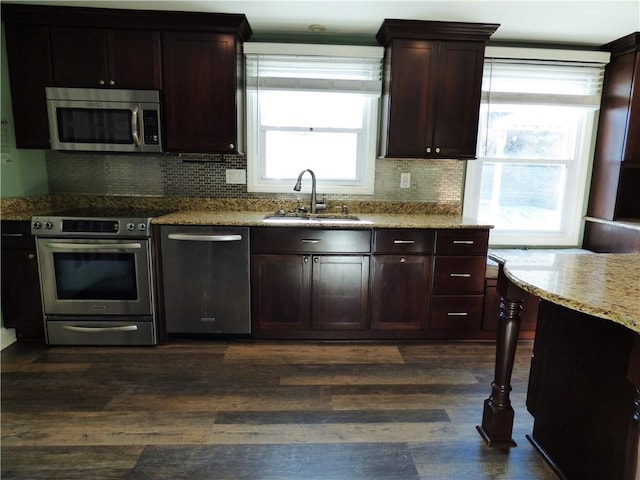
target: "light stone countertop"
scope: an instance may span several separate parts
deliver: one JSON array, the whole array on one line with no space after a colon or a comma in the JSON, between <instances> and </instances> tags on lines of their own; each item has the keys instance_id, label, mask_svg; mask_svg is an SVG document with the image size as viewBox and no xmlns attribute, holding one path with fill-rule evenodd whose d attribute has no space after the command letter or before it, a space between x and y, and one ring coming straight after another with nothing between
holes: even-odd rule
<instances>
[{"instance_id":1,"label":"light stone countertop","mask_svg":"<svg viewBox=\"0 0 640 480\"><path fill-rule=\"evenodd\" d=\"M184 210L154 218L151 223L161 225L202 225L225 226L249 226L253 227L268 226L276 226L280 228L295 227L367 229L374 228L431 228L454 229L485 229L492 228L492 225L480 224L473 220L457 215L433 214L380 214L358 213L354 214L363 222L359 223L346 222L339 220L335 221L327 220L320 222L313 222L303 219L295 221L277 222L273 223L265 221L265 216L273 214L273 212L189 210Z\"/></svg>"},{"instance_id":2,"label":"light stone countertop","mask_svg":"<svg viewBox=\"0 0 640 480\"><path fill-rule=\"evenodd\" d=\"M550 250L490 250L489 257L504 264L504 272L509 279L520 288L550 302L584 313L618 323L640 334L640 254L598 254L568 253Z\"/></svg>"}]
</instances>

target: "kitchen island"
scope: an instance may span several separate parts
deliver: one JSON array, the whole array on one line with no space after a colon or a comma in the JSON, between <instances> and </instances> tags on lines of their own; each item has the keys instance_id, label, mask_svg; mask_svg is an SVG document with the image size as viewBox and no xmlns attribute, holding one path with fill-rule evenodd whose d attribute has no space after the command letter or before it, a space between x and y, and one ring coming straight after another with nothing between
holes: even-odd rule
<instances>
[{"instance_id":1,"label":"kitchen island","mask_svg":"<svg viewBox=\"0 0 640 480\"><path fill-rule=\"evenodd\" d=\"M490 254L499 264L498 290L502 298L498 330L495 375L490 397L485 401L482 424L477 428L489 446L516 446L512 438L513 412L509 398L511 373L516 346L524 291L536 295L540 300L536 335L527 395L527 408L534 418L533 432L528 438L562 479L612 478L629 480L638 479L638 452L640 432L640 255L596 254L562 254L540 251L498 251Z\"/></svg>"}]
</instances>

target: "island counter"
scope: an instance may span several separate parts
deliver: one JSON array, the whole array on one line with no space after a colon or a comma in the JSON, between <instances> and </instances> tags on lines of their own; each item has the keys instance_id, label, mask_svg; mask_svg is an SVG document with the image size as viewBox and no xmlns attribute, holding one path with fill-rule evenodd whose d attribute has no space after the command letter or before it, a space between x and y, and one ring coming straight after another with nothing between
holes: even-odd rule
<instances>
[{"instance_id":1,"label":"island counter","mask_svg":"<svg viewBox=\"0 0 640 480\"><path fill-rule=\"evenodd\" d=\"M536 295L540 300L537 327L527 395L527 408L534 418L533 433L527 437L562 478L575 479L604 478L634 480L639 477L638 452L640 432L640 255L596 254L570 254L539 250L506 250L489 252L499 264L498 289L502 299L498 327L495 376L490 397L485 401L482 423L477 429L490 446L516 446L512 438L513 412L509 398L511 375L519 328L523 291Z\"/></svg>"}]
</instances>

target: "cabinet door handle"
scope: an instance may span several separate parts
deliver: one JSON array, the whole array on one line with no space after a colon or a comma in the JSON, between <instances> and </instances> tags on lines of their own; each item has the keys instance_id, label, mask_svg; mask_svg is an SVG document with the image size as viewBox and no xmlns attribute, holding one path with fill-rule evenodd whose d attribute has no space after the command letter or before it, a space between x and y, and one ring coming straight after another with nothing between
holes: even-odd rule
<instances>
[{"instance_id":1,"label":"cabinet door handle","mask_svg":"<svg viewBox=\"0 0 640 480\"><path fill-rule=\"evenodd\" d=\"M440 153L440 148L436 148L435 151L436 153Z\"/></svg>"},{"instance_id":2,"label":"cabinet door handle","mask_svg":"<svg viewBox=\"0 0 640 480\"><path fill-rule=\"evenodd\" d=\"M317 264L319 263L319 258L317 257L314 258L314 263Z\"/></svg>"},{"instance_id":3,"label":"cabinet door handle","mask_svg":"<svg viewBox=\"0 0 640 480\"><path fill-rule=\"evenodd\" d=\"M303 262L306 264L308 264L309 261L309 257L305 256L303 258Z\"/></svg>"},{"instance_id":4,"label":"cabinet door handle","mask_svg":"<svg viewBox=\"0 0 640 480\"><path fill-rule=\"evenodd\" d=\"M301 239L301 243L313 244L317 244L322 243L322 240L320 239Z\"/></svg>"},{"instance_id":5,"label":"cabinet door handle","mask_svg":"<svg viewBox=\"0 0 640 480\"><path fill-rule=\"evenodd\" d=\"M463 278L470 278L472 274L468 273L452 273L451 272L450 277Z\"/></svg>"},{"instance_id":6,"label":"cabinet door handle","mask_svg":"<svg viewBox=\"0 0 640 480\"><path fill-rule=\"evenodd\" d=\"M242 240L242 235L211 235L175 233L170 233L168 236L169 239L176 240L191 241L214 242L219 242L238 241Z\"/></svg>"},{"instance_id":7,"label":"cabinet door handle","mask_svg":"<svg viewBox=\"0 0 640 480\"><path fill-rule=\"evenodd\" d=\"M429 147L426 148L426 153L431 153L431 148Z\"/></svg>"},{"instance_id":8,"label":"cabinet door handle","mask_svg":"<svg viewBox=\"0 0 640 480\"><path fill-rule=\"evenodd\" d=\"M393 244L415 244L415 241L413 240L394 240Z\"/></svg>"},{"instance_id":9,"label":"cabinet door handle","mask_svg":"<svg viewBox=\"0 0 640 480\"><path fill-rule=\"evenodd\" d=\"M450 316L468 316L468 313L466 312L448 312L447 315Z\"/></svg>"},{"instance_id":10,"label":"cabinet door handle","mask_svg":"<svg viewBox=\"0 0 640 480\"><path fill-rule=\"evenodd\" d=\"M401 257L400 259L400 263L406 263L406 259L405 257Z\"/></svg>"},{"instance_id":11,"label":"cabinet door handle","mask_svg":"<svg viewBox=\"0 0 640 480\"><path fill-rule=\"evenodd\" d=\"M28 255L28 259L31 260L35 259L36 257L36 255L31 253L29 254Z\"/></svg>"},{"instance_id":12,"label":"cabinet door handle","mask_svg":"<svg viewBox=\"0 0 640 480\"><path fill-rule=\"evenodd\" d=\"M454 239L453 244L457 244L472 245L474 244L474 241L472 240L455 240Z\"/></svg>"}]
</instances>

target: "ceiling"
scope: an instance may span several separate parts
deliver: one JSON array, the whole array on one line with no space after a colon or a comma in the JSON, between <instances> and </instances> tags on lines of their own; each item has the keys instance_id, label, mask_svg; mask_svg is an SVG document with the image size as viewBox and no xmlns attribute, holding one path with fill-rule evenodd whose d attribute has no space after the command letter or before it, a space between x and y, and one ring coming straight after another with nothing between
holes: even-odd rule
<instances>
[{"instance_id":1,"label":"ceiling","mask_svg":"<svg viewBox=\"0 0 640 480\"><path fill-rule=\"evenodd\" d=\"M492 42L507 42L568 45L587 47L599 46L629 34L640 30L640 0L505 0L501 1L483 0L387 0L282 0L278 1L266 0L84 0L1 0L7 3L37 4L138 9L191 11L245 14L254 33L254 39L278 36L308 38L318 42L324 37L359 39L364 42L374 43L375 34L385 18L494 23L501 25L492 37ZM327 30L323 33L311 33L307 27L314 24L324 25Z\"/></svg>"}]
</instances>

